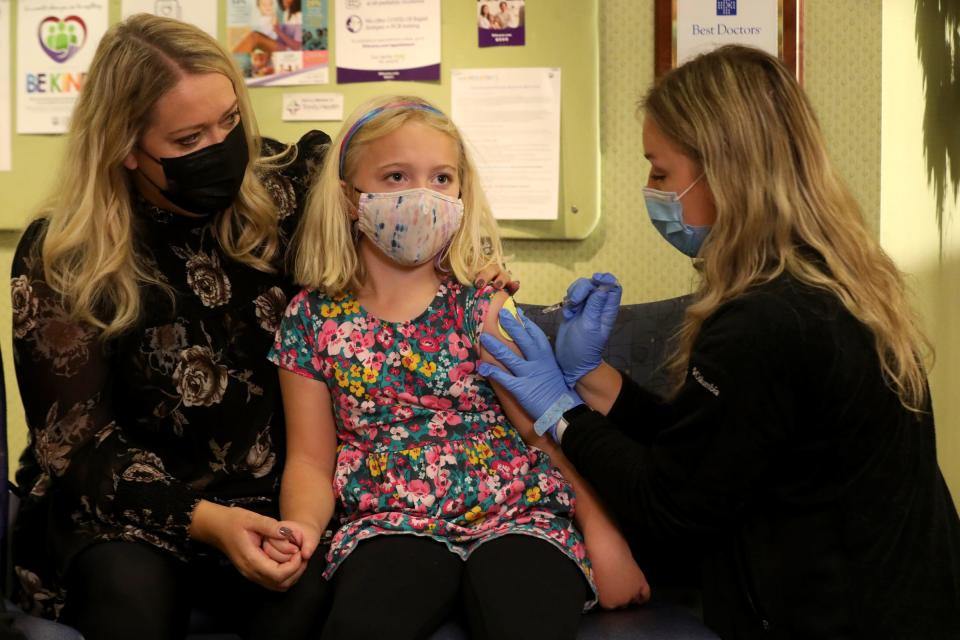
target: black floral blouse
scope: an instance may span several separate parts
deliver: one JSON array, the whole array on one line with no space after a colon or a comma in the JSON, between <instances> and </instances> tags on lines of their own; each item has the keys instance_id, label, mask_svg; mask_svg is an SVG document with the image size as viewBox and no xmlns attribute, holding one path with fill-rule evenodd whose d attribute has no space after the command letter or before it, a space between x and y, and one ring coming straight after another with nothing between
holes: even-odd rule
<instances>
[{"instance_id":1,"label":"black floral blouse","mask_svg":"<svg viewBox=\"0 0 960 640\"><path fill-rule=\"evenodd\" d=\"M192 544L188 537L191 512L200 499L248 508L264 513L276 513L281 461L284 451L284 427L276 367L265 358L288 300L297 290L278 259L278 273L264 273L226 258L212 232L213 220L179 216L140 201L136 204L137 240L161 279L173 289L174 299L157 287L143 288L144 310L136 328L115 339L102 340L96 328L67 319L61 300L45 283L38 254L44 221L33 222L19 242L12 270L14 353L18 380L29 427L29 441L16 476L22 500L13 533L15 570L22 588L22 605L31 612L57 617L65 595L59 583L72 557L92 542L110 540L144 541L185 560L207 547ZM330 140L321 132L311 132L299 141L294 162L262 177L277 206L284 247L299 219L309 179L321 162ZM266 153L281 151L282 145L266 140Z\"/></svg>"}]
</instances>

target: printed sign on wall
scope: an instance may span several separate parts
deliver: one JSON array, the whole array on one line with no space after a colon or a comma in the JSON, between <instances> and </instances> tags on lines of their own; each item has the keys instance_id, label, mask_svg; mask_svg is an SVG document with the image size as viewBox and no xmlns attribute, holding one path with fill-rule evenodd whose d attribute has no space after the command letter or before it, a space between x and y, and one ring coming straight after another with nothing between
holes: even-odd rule
<instances>
[{"instance_id":1,"label":"printed sign on wall","mask_svg":"<svg viewBox=\"0 0 960 640\"><path fill-rule=\"evenodd\" d=\"M479 47L512 46L521 46L525 44L525 15L526 9L524 0L477 0L478 41Z\"/></svg>"},{"instance_id":2,"label":"printed sign on wall","mask_svg":"<svg viewBox=\"0 0 960 640\"><path fill-rule=\"evenodd\" d=\"M402 3L382 0L336 0L337 83L345 83L395 80L440 81L441 40L440 0L406 0Z\"/></svg>"},{"instance_id":3,"label":"printed sign on wall","mask_svg":"<svg viewBox=\"0 0 960 640\"><path fill-rule=\"evenodd\" d=\"M655 28L655 75L659 76L695 56L728 44L734 44L754 47L780 58L802 83L802 50L800 16L801 0L655 0L654 14Z\"/></svg>"},{"instance_id":4,"label":"printed sign on wall","mask_svg":"<svg viewBox=\"0 0 960 640\"><path fill-rule=\"evenodd\" d=\"M9 89L10 85L11 39L10 5L9 0L0 0L0 171L11 171L11 98Z\"/></svg>"},{"instance_id":5,"label":"printed sign on wall","mask_svg":"<svg viewBox=\"0 0 960 640\"><path fill-rule=\"evenodd\" d=\"M17 33L17 132L23 134L62 133L66 131L74 104L83 86L88 68L98 44L108 26L108 3L104 0L20 0L18 4Z\"/></svg>"},{"instance_id":6,"label":"printed sign on wall","mask_svg":"<svg viewBox=\"0 0 960 640\"><path fill-rule=\"evenodd\" d=\"M227 43L250 86L324 84L329 83L328 58L328 0L229 0L227 7Z\"/></svg>"},{"instance_id":7,"label":"printed sign on wall","mask_svg":"<svg viewBox=\"0 0 960 640\"><path fill-rule=\"evenodd\" d=\"M124 19L137 13L147 13L155 15L184 21L199 27L216 39L218 23L217 16L217 0L123 0L122 9L122 15Z\"/></svg>"}]
</instances>

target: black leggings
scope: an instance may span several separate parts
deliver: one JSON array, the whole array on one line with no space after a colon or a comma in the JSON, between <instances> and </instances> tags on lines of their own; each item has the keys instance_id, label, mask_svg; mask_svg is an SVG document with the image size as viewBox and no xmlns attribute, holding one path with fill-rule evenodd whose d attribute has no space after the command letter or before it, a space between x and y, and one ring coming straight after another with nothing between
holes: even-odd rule
<instances>
[{"instance_id":1,"label":"black leggings","mask_svg":"<svg viewBox=\"0 0 960 640\"><path fill-rule=\"evenodd\" d=\"M182 640L187 633L191 608L197 607L209 612L233 627L216 631L232 631L247 640L317 637L323 621L329 584L320 576L326 563L321 549L315 554L297 584L284 593L270 591L246 579L234 568L206 558L185 563L158 549L143 543L127 542L103 542L86 549L72 561L67 578L67 597L61 621L78 629L87 640Z\"/></svg>"},{"instance_id":2,"label":"black leggings","mask_svg":"<svg viewBox=\"0 0 960 640\"><path fill-rule=\"evenodd\" d=\"M578 566L550 543L530 536L510 535L484 543L464 562L441 543L412 535L385 535L360 543L333 576L333 605L322 636L323 640L358 640L373 639L410 640L427 637L460 607L472 638L521 639L526 640L575 638L588 587Z\"/></svg>"}]
</instances>

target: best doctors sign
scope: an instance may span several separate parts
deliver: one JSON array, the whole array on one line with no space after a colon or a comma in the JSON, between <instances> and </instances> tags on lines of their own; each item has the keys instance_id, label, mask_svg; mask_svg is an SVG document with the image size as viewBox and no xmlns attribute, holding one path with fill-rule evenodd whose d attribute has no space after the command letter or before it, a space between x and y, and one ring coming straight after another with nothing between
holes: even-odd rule
<instances>
[{"instance_id":1,"label":"best doctors sign","mask_svg":"<svg viewBox=\"0 0 960 640\"><path fill-rule=\"evenodd\" d=\"M699 54L727 44L738 44L757 48L779 57L792 68L798 69L797 59L799 55L797 34L800 0L657 0L656 8L657 70L658 74Z\"/></svg>"}]
</instances>

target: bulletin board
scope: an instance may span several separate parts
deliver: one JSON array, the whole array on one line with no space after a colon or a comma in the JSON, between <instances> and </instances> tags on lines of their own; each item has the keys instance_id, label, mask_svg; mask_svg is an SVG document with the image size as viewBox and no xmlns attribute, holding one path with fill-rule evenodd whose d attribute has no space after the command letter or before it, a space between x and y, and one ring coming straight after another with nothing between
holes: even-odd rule
<instances>
[{"instance_id":1,"label":"bulletin board","mask_svg":"<svg viewBox=\"0 0 960 640\"><path fill-rule=\"evenodd\" d=\"M341 122L285 122L281 120L283 93L328 92L344 94L344 115L362 102L381 93L417 94L450 111L450 69L502 67L560 67L562 80L559 209L557 220L500 221L503 237L525 239L583 239L598 225L600 210L599 87L598 0L578 0L574 4L552 0L525 0L526 46L479 48L475 0L442 0L442 68L440 82L380 82L337 85L334 0L329 0L330 20L330 84L289 87L250 87L250 91L261 134L288 142L296 141L307 129L318 128L335 137ZM12 172L0 172L0 192L4 201L0 211L0 229L21 229L33 216L45 197L52 192L64 147L64 136L16 135L16 46L13 42L11 59L3 63L11 65L11 95L13 99ZM109 0L111 24L121 18L121 0ZM13 37L16 32L16 0L11 1L11 34L0 34L0 38ZM225 5L221 1L219 39L226 42Z\"/></svg>"}]
</instances>

